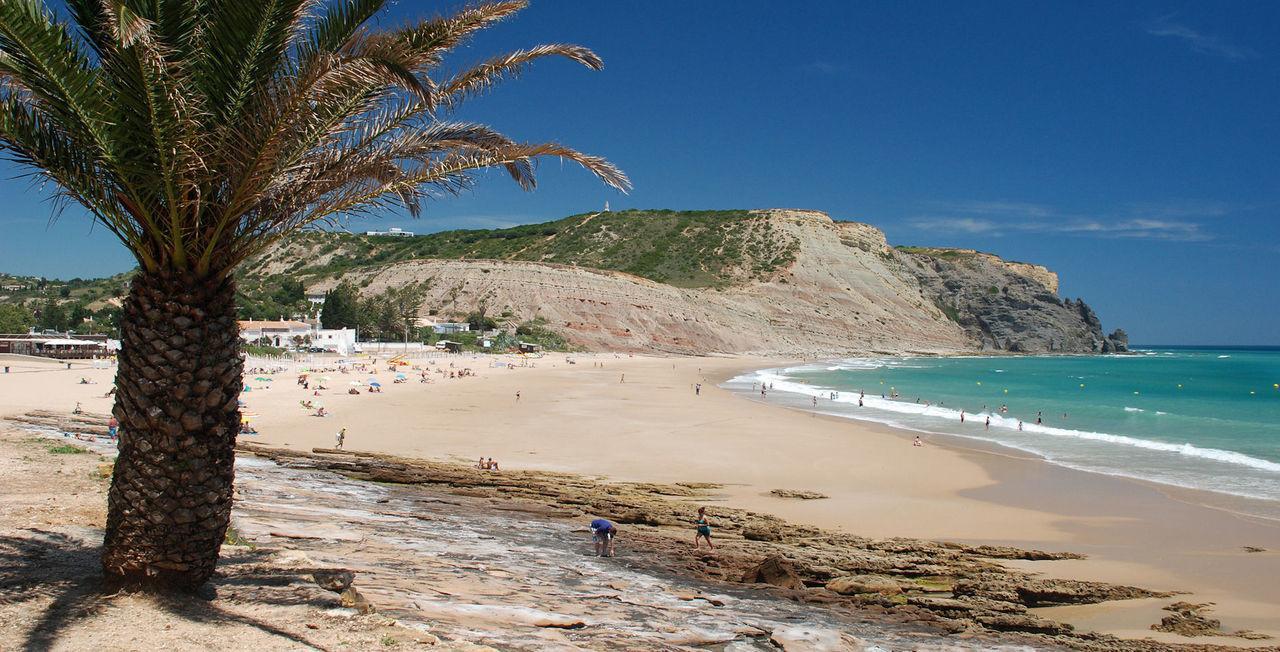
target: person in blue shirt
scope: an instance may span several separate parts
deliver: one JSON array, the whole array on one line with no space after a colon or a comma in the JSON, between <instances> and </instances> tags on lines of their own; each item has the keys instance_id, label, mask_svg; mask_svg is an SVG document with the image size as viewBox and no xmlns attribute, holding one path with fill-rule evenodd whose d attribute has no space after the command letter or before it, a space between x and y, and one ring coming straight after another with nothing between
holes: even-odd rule
<instances>
[{"instance_id":1,"label":"person in blue shirt","mask_svg":"<svg viewBox=\"0 0 1280 652\"><path fill-rule=\"evenodd\" d=\"M601 518L597 518L591 522L590 527L594 549L596 556L612 557L614 554L614 542L617 532L617 528L608 520Z\"/></svg>"}]
</instances>

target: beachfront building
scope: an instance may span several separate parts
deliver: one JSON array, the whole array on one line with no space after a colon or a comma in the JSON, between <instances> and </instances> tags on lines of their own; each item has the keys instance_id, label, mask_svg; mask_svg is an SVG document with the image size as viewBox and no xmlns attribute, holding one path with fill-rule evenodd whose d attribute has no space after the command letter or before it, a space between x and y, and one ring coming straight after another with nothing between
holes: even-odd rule
<instances>
[{"instance_id":1,"label":"beachfront building","mask_svg":"<svg viewBox=\"0 0 1280 652\"><path fill-rule=\"evenodd\" d=\"M440 340L434 345L437 350L455 353L461 352L462 348L462 344L458 342L446 340Z\"/></svg>"},{"instance_id":2,"label":"beachfront building","mask_svg":"<svg viewBox=\"0 0 1280 652\"><path fill-rule=\"evenodd\" d=\"M272 346L283 347L292 345L296 342L295 337L306 339L312 334L312 326L304 322L289 320L242 320L239 322L241 338L249 343L253 343L265 340Z\"/></svg>"},{"instance_id":3,"label":"beachfront building","mask_svg":"<svg viewBox=\"0 0 1280 652\"><path fill-rule=\"evenodd\" d=\"M391 227L388 231L381 231L372 230L364 232L366 236L378 236L401 237L414 237L415 233L410 231L405 231L397 227Z\"/></svg>"},{"instance_id":4,"label":"beachfront building","mask_svg":"<svg viewBox=\"0 0 1280 652\"><path fill-rule=\"evenodd\" d=\"M0 354L26 355L59 359L88 359L107 356L111 351L107 335L78 335L67 333L26 333L24 334L0 334Z\"/></svg>"},{"instance_id":5,"label":"beachfront building","mask_svg":"<svg viewBox=\"0 0 1280 652\"><path fill-rule=\"evenodd\" d=\"M316 329L311 332L311 346L321 348L347 356L356 350L356 333L354 329L342 328L344 329Z\"/></svg>"}]
</instances>

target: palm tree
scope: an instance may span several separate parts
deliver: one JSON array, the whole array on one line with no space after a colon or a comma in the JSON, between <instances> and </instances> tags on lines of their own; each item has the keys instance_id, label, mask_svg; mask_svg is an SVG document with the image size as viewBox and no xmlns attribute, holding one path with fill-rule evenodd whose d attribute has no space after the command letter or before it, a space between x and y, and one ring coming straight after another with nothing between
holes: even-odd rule
<instances>
[{"instance_id":1,"label":"palm tree","mask_svg":"<svg viewBox=\"0 0 1280 652\"><path fill-rule=\"evenodd\" d=\"M109 584L194 590L211 577L229 520L242 374L233 272L238 264L298 229L402 204L416 217L423 199L469 188L474 171L501 166L522 188L533 189L536 159L549 155L577 162L612 187L627 190L627 177L608 162L555 143L519 143L485 126L449 119L461 102L544 57L559 56L598 70L603 62L590 50L570 44L543 45L455 68L445 65L445 54L477 32L525 7L524 0L484 3L389 30L373 25L388 0L66 0L63 15L38 0L0 0L0 141L11 157L54 186L60 198L78 203L132 252L139 265L123 309L115 414L123 433L110 492L102 563Z\"/></svg>"}]
</instances>

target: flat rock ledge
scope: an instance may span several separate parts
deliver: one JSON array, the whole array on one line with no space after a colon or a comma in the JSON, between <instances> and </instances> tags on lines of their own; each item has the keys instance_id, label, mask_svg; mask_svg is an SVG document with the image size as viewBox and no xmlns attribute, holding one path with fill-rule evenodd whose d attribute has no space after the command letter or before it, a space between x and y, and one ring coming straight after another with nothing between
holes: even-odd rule
<instances>
[{"instance_id":1,"label":"flat rock ledge","mask_svg":"<svg viewBox=\"0 0 1280 652\"><path fill-rule=\"evenodd\" d=\"M433 487L469 499L488 500L495 509L517 510L551 518L579 519L587 515L603 515L623 526L628 558L686 577L756 586L788 599L863 612L872 617L925 630L971 636L986 633L1011 634L1046 645L1083 650L1211 650L1214 646L1187 647L1074 631L1071 626L1032 614L1030 608L1131 599L1172 597L1173 593L1095 582L1047 579L1000 565L1001 560L1039 561L1083 558L1082 554L900 538L872 539L793 524L767 514L718 506L709 510L716 523L716 554L689 554L686 536L699 503L704 503L716 486L696 483L669 485L607 482L564 473L524 471L480 473L466 465L354 451L317 448L309 452L278 449L241 442L239 450L292 467L332 471L354 479Z\"/></svg>"}]
</instances>

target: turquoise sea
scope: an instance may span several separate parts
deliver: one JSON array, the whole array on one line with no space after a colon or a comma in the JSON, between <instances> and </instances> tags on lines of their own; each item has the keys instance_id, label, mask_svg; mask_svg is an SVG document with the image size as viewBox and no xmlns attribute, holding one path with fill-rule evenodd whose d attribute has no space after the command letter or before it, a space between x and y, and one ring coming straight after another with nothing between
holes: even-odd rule
<instances>
[{"instance_id":1,"label":"turquoise sea","mask_svg":"<svg viewBox=\"0 0 1280 652\"><path fill-rule=\"evenodd\" d=\"M761 382L772 385L768 400L811 408L813 395L819 397L817 409L834 415L870 420L917 431L979 439L1039 455L1048 461L1077 469L1271 501L1280 501L1280 347L1195 348L1187 347L1139 348L1132 356L1045 356L856 358L761 371L735 378L727 386L758 396ZM860 392L865 392L862 407L858 407Z\"/></svg>"}]
</instances>

